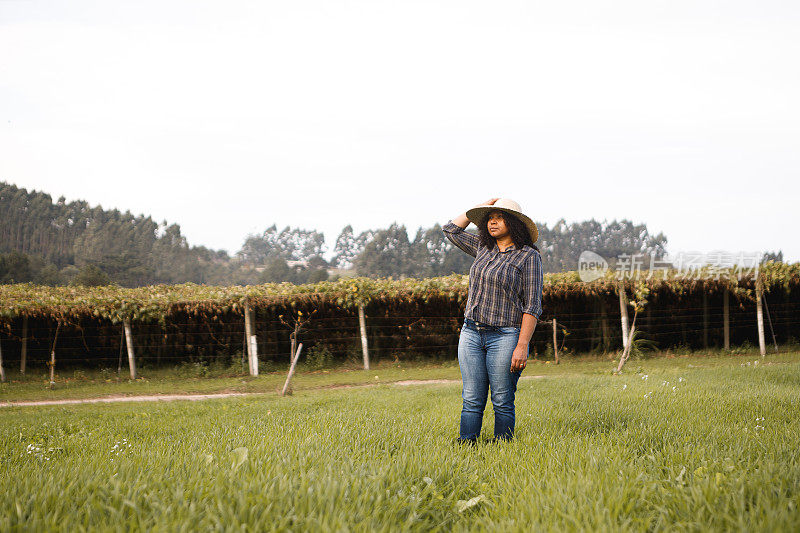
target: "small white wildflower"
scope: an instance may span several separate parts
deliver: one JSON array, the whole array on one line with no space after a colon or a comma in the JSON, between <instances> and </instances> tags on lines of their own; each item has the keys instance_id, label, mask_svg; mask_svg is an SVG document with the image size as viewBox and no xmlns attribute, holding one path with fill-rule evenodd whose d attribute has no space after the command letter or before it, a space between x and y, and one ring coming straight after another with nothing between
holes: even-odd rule
<instances>
[{"instance_id":1,"label":"small white wildflower","mask_svg":"<svg viewBox=\"0 0 800 533\"><path fill-rule=\"evenodd\" d=\"M679 383L684 381L684 378L683 377L679 377Z\"/></svg>"},{"instance_id":2,"label":"small white wildflower","mask_svg":"<svg viewBox=\"0 0 800 533\"><path fill-rule=\"evenodd\" d=\"M641 379L643 380L647 380L649 376L646 374L644 375L643 375Z\"/></svg>"},{"instance_id":3,"label":"small white wildflower","mask_svg":"<svg viewBox=\"0 0 800 533\"><path fill-rule=\"evenodd\" d=\"M676 391L676 386L673 386L672 389L672 391Z\"/></svg>"},{"instance_id":4,"label":"small white wildflower","mask_svg":"<svg viewBox=\"0 0 800 533\"><path fill-rule=\"evenodd\" d=\"M625 390L627 388L627 384L624 384L622 388L622 390Z\"/></svg>"},{"instance_id":5,"label":"small white wildflower","mask_svg":"<svg viewBox=\"0 0 800 533\"><path fill-rule=\"evenodd\" d=\"M475 497L474 497L469 500L457 500L456 507L459 513L461 513L472 507L473 507L481 502L486 500L485 495L481 494Z\"/></svg>"}]
</instances>

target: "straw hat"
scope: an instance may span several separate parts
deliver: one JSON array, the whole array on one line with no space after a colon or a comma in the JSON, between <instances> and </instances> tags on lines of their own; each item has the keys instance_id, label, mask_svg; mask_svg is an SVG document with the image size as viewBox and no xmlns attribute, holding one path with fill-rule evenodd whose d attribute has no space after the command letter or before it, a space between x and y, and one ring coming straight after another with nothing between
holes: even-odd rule
<instances>
[{"instance_id":1,"label":"straw hat","mask_svg":"<svg viewBox=\"0 0 800 533\"><path fill-rule=\"evenodd\" d=\"M470 209L466 212L467 218L477 226L481 223L482 217L487 213L494 210L498 210L503 212L507 212L518 217L526 226L530 234L533 244L538 240L538 230L536 225L531 218L523 213L519 204L511 199L505 198L500 198L492 205L481 206Z\"/></svg>"}]
</instances>

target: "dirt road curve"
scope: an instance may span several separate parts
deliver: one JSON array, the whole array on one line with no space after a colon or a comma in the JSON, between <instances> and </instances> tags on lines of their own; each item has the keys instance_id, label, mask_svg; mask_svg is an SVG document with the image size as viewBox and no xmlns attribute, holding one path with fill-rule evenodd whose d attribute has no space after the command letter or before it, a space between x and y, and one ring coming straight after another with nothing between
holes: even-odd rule
<instances>
[{"instance_id":1,"label":"dirt road curve","mask_svg":"<svg viewBox=\"0 0 800 533\"><path fill-rule=\"evenodd\" d=\"M41 406L98 403L137 402L188 400L194 401L210 399L243 396L254 396L275 394L272 392L225 392L221 393L201 394L169 394L126 396L109 396L96 398L28 401L0 402L0 407L23 406ZM436 384L451 384L460 383L460 380L435 379L431 380L410 380L391 382L387 384L398 386L431 385ZM344 385L325 387L326 390L348 388L375 387L381 383L369 383L371 384ZM524 380L529 379L543 378L542 374L533 376L526 376L519 378Z\"/></svg>"}]
</instances>

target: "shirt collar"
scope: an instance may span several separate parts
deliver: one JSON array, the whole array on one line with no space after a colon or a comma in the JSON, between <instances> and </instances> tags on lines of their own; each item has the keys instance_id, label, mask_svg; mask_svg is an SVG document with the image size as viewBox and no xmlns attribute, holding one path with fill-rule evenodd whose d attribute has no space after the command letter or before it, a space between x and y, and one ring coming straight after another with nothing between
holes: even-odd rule
<instances>
[{"instance_id":1,"label":"shirt collar","mask_svg":"<svg viewBox=\"0 0 800 533\"><path fill-rule=\"evenodd\" d=\"M504 252L500 252L499 246L496 241L494 245L494 250L500 253L506 253L513 250L517 250L516 246L513 243L506 248Z\"/></svg>"}]
</instances>

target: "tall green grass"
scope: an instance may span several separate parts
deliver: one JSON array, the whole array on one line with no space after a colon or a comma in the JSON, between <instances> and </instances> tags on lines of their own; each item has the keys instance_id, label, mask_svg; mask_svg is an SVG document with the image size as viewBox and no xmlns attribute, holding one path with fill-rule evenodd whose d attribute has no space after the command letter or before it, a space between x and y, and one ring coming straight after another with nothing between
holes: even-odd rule
<instances>
[{"instance_id":1,"label":"tall green grass","mask_svg":"<svg viewBox=\"0 0 800 533\"><path fill-rule=\"evenodd\" d=\"M0 530L145 530L176 531L217 530L344 530L365 531L428 530L749 530L796 531L800 529L800 363L744 365L744 360L729 365L655 365L617 377L599 373L567 374L520 382L517 404L517 436L513 442L466 447L454 446L460 410L460 386L448 385L406 388L388 385L371 388L300 392L286 399L272 396L161 404L78 405L51 407L9 407L0 411ZM493 418L489 404L484 423L484 438L491 437Z\"/></svg>"},{"instance_id":2,"label":"tall green grass","mask_svg":"<svg viewBox=\"0 0 800 533\"><path fill-rule=\"evenodd\" d=\"M71 399L120 395L125 396L163 394L235 392L274 393L282 388L286 378L287 364L255 377L245 374L240 367L191 365L187 364L171 368L142 368L136 381L129 379L125 370L120 374L108 369L94 370L84 369L57 373L55 385L51 388L49 384L49 374L40 370L30 369L26 375L20 375L16 369L7 369L8 382L0 384L0 402ZM317 370L303 364L299 365L292 382L293 390L305 390L341 386L383 383L407 380L446 379L461 380L457 359L446 361L379 361L373 363L370 371L364 371L359 364L348 363ZM652 369L705 367L739 365L746 361L760 360L762 364L769 365L800 362L800 351L788 346L783 348L781 354L761 358L756 349L735 356L716 350L676 353L668 351L647 359L631 359L625 366L626 373ZM530 359L525 375L583 374L608 375L616 366L616 362L611 359L615 354L576 356L562 357L560 365L554 365L553 361Z\"/></svg>"}]
</instances>

